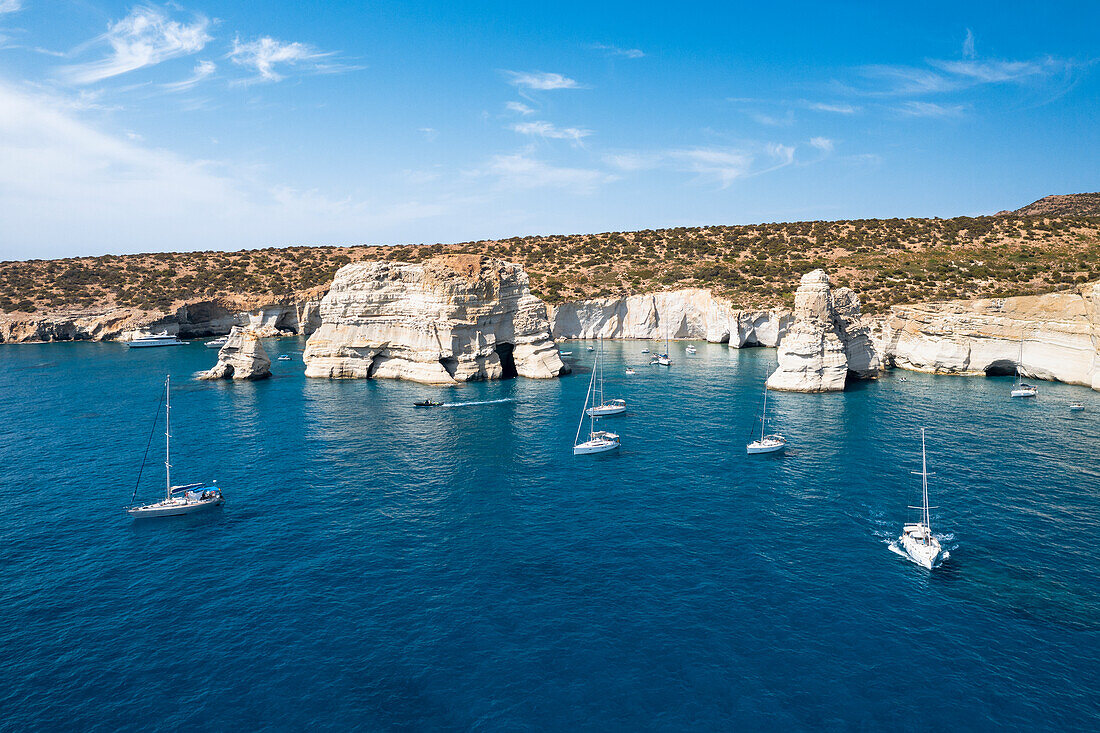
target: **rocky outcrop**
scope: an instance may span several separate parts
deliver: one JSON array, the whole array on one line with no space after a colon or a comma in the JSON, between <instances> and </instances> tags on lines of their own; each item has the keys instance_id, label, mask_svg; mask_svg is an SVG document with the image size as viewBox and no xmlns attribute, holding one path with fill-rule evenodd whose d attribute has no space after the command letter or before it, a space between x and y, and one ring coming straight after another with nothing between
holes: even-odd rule
<instances>
[{"instance_id":1,"label":"rocky outcrop","mask_svg":"<svg viewBox=\"0 0 1100 733\"><path fill-rule=\"evenodd\" d=\"M698 339L716 343L726 343L739 348L747 346L777 346L790 321L790 312L783 309L763 310L740 310L705 289L685 289L677 291L569 302L548 308L552 332L554 338L575 338L664 339Z\"/></svg>"},{"instance_id":2,"label":"rocky outcrop","mask_svg":"<svg viewBox=\"0 0 1100 733\"><path fill-rule=\"evenodd\" d=\"M390 262L358 262L341 267L319 308L321 325L309 339L304 355L307 376L334 378L395 378L435 385L514 376L553 378L568 372L551 337L544 304L529 293L528 278L520 266L479 255L449 255L418 264Z\"/></svg>"},{"instance_id":3,"label":"rocky outcrop","mask_svg":"<svg viewBox=\"0 0 1100 733\"><path fill-rule=\"evenodd\" d=\"M848 288L831 289L828 275L822 270L815 270L803 276L795 295L794 321L779 344L777 353L778 369L766 380L769 389L803 392L843 391L850 373L856 378L872 378L879 373L879 361L868 325L862 322L858 297Z\"/></svg>"},{"instance_id":4,"label":"rocky outcrop","mask_svg":"<svg viewBox=\"0 0 1100 733\"><path fill-rule=\"evenodd\" d=\"M219 351L216 366L199 375L198 379L209 380L225 379L244 380L255 380L269 377L271 361L262 346L257 334L239 326L233 326L226 342Z\"/></svg>"},{"instance_id":5,"label":"rocky outcrop","mask_svg":"<svg viewBox=\"0 0 1100 733\"><path fill-rule=\"evenodd\" d=\"M939 374L1009 374L1014 372L1018 362L1022 373L1028 377L1084 385L1100 390L1100 281L1066 292L996 299L962 300L895 306L881 324L880 347L888 366Z\"/></svg>"}]
</instances>

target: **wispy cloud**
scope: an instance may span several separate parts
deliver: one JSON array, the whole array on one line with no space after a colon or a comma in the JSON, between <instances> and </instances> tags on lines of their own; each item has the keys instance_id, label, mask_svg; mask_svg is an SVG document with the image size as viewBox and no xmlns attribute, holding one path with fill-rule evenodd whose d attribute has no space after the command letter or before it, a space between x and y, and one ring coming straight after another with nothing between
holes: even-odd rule
<instances>
[{"instance_id":1,"label":"wispy cloud","mask_svg":"<svg viewBox=\"0 0 1100 733\"><path fill-rule=\"evenodd\" d=\"M352 67L341 67L323 64L322 61L333 56L335 52L322 52L308 44L297 42L284 42L265 36L253 41L243 42L236 38L228 57L234 63L253 70L259 75L255 79L275 82L283 80L284 74L275 67L286 67L306 69L314 71L337 70L347 70Z\"/></svg>"},{"instance_id":2,"label":"wispy cloud","mask_svg":"<svg viewBox=\"0 0 1100 733\"><path fill-rule=\"evenodd\" d=\"M974 58L976 54L975 45L975 38L970 28L967 28L962 47L962 54L964 58Z\"/></svg>"},{"instance_id":3,"label":"wispy cloud","mask_svg":"<svg viewBox=\"0 0 1100 733\"><path fill-rule=\"evenodd\" d=\"M604 161L610 166L624 172L634 172L646 170L665 169L693 175L698 181L717 184L721 188L726 188L736 180L769 172L792 164L795 159L795 147L774 143L737 148L723 147L698 147L652 152L621 152L604 156Z\"/></svg>"},{"instance_id":4,"label":"wispy cloud","mask_svg":"<svg viewBox=\"0 0 1100 733\"><path fill-rule=\"evenodd\" d=\"M427 127L422 127L417 129L425 138L429 142L434 142L438 137L438 132L435 128Z\"/></svg>"},{"instance_id":5,"label":"wispy cloud","mask_svg":"<svg viewBox=\"0 0 1100 733\"><path fill-rule=\"evenodd\" d=\"M749 113L753 120L762 125L774 127L791 127L795 122L795 116L793 110L787 110L785 114L781 116L772 115L758 112Z\"/></svg>"},{"instance_id":6,"label":"wispy cloud","mask_svg":"<svg viewBox=\"0 0 1100 733\"><path fill-rule=\"evenodd\" d=\"M895 109L903 115L913 117L946 118L961 116L965 109L964 105L958 104L941 104L924 101L907 101Z\"/></svg>"},{"instance_id":7,"label":"wispy cloud","mask_svg":"<svg viewBox=\"0 0 1100 733\"><path fill-rule=\"evenodd\" d=\"M94 47L105 44L111 47L110 55L97 61L59 68L59 75L68 82L76 84L89 84L160 63L166 60L199 52L212 37L207 33L210 22L205 16L198 16L190 23L173 20L162 10L153 6L138 6L125 18L110 25L107 32L86 44L82 48Z\"/></svg>"},{"instance_id":8,"label":"wispy cloud","mask_svg":"<svg viewBox=\"0 0 1100 733\"><path fill-rule=\"evenodd\" d=\"M559 73L504 71L511 85L521 88L535 90L577 89L582 87L578 82Z\"/></svg>"},{"instance_id":9,"label":"wispy cloud","mask_svg":"<svg viewBox=\"0 0 1100 733\"><path fill-rule=\"evenodd\" d=\"M510 129L520 134L544 138L569 140L579 144L583 138L593 134L590 130L574 127L560 128L547 121L533 121L513 124Z\"/></svg>"},{"instance_id":10,"label":"wispy cloud","mask_svg":"<svg viewBox=\"0 0 1100 733\"><path fill-rule=\"evenodd\" d=\"M852 115L859 111L859 107L841 103L808 103L808 108L812 110L831 113L847 115Z\"/></svg>"},{"instance_id":11,"label":"wispy cloud","mask_svg":"<svg viewBox=\"0 0 1100 733\"><path fill-rule=\"evenodd\" d=\"M21 0L0 0L0 13L11 13L19 11L22 7Z\"/></svg>"},{"instance_id":12,"label":"wispy cloud","mask_svg":"<svg viewBox=\"0 0 1100 733\"><path fill-rule=\"evenodd\" d=\"M1033 77L1046 76L1066 70L1067 66L1066 62L1049 57L1038 61L965 60L953 61L930 60L930 65L954 76L977 83L997 83L1018 82Z\"/></svg>"},{"instance_id":13,"label":"wispy cloud","mask_svg":"<svg viewBox=\"0 0 1100 733\"><path fill-rule=\"evenodd\" d=\"M534 114L535 110L528 106L520 102L510 101L505 106L507 110L526 116Z\"/></svg>"},{"instance_id":14,"label":"wispy cloud","mask_svg":"<svg viewBox=\"0 0 1100 733\"><path fill-rule=\"evenodd\" d=\"M181 81L163 84L162 87L168 91L173 92L181 92L191 89L203 80L213 75L216 70L216 63L206 60L201 60L196 65L191 76Z\"/></svg>"},{"instance_id":15,"label":"wispy cloud","mask_svg":"<svg viewBox=\"0 0 1100 733\"><path fill-rule=\"evenodd\" d=\"M621 57L633 59L643 58L645 55L640 49L634 48L623 48L612 45L596 43L588 46L588 48L605 52L606 55L614 57Z\"/></svg>"},{"instance_id":16,"label":"wispy cloud","mask_svg":"<svg viewBox=\"0 0 1100 733\"><path fill-rule=\"evenodd\" d=\"M809 140L809 144L813 147L825 153L833 152L834 146L834 142L830 139L818 136L820 137L814 137Z\"/></svg>"},{"instance_id":17,"label":"wispy cloud","mask_svg":"<svg viewBox=\"0 0 1100 733\"><path fill-rule=\"evenodd\" d=\"M616 179L602 170L556 166L533 157L530 151L507 155L499 155L492 157L484 168L473 172L474 175L486 175L495 177L500 185L509 188L531 188L548 187L564 189L580 194L590 193L602 184Z\"/></svg>"},{"instance_id":18,"label":"wispy cloud","mask_svg":"<svg viewBox=\"0 0 1100 733\"><path fill-rule=\"evenodd\" d=\"M1069 60L1049 56L1036 60L982 60L971 58L951 60L929 59L926 67L879 65L864 66L858 72L865 82L854 87L841 85L846 91L871 97L916 96L955 92L987 84L1025 83L1032 82L1039 83L1060 77L1070 76L1079 65Z\"/></svg>"}]
</instances>

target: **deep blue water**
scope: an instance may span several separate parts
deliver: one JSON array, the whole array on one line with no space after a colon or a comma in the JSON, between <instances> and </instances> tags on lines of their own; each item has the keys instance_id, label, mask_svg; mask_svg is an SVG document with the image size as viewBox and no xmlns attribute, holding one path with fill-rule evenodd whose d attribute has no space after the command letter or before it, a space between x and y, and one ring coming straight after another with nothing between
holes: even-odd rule
<instances>
[{"instance_id":1,"label":"deep blue water","mask_svg":"<svg viewBox=\"0 0 1100 733\"><path fill-rule=\"evenodd\" d=\"M838 395L773 394L768 409L793 446L785 457L748 457L743 450L775 351L700 344L696 357L673 344L674 368L649 367L640 342L609 343L609 394L629 400L629 414L609 421L624 437L620 454L574 458L570 451L594 355L571 343L578 373L558 381L517 380L442 390L398 382L306 380L302 375L301 342L285 340L268 348L294 354L292 362L274 362L275 378L251 385L191 380L216 354L198 345L130 352L118 344L49 344L0 347L0 728L7 730L477 729L482 730L889 730L1096 729L1100 719L1100 393L1043 382L1036 401L1009 400L1009 380L897 374ZM218 478L228 504L208 516L134 522L125 516L164 373L173 374L174 478L181 482ZM927 425L934 527L952 549L952 559L933 575L890 551L919 489L919 427ZM158 440L139 497L155 499L163 484ZM512 401L414 411L412 400L441 394L447 402ZM1087 403L1083 414L1067 410L1074 399Z\"/></svg>"}]
</instances>

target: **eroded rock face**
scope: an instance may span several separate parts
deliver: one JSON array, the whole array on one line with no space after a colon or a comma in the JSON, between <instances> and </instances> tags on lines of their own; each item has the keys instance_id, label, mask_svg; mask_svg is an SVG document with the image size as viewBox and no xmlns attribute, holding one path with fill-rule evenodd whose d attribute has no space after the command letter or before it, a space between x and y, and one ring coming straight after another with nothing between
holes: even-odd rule
<instances>
[{"instance_id":1,"label":"eroded rock face","mask_svg":"<svg viewBox=\"0 0 1100 733\"><path fill-rule=\"evenodd\" d=\"M247 380L263 379L270 376L270 359L263 348L256 333L235 325L230 332L225 343L218 352L218 360L214 367L200 375L198 379L211 380L224 379Z\"/></svg>"},{"instance_id":2,"label":"eroded rock face","mask_svg":"<svg viewBox=\"0 0 1100 733\"><path fill-rule=\"evenodd\" d=\"M881 350L888 364L901 368L940 374L1011 374L1019 361L1021 372L1031 378L1085 385L1100 391L1100 281L1067 292L996 299L960 300L896 306L882 323Z\"/></svg>"},{"instance_id":3,"label":"eroded rock face","mask_svg":"<svg viewBox=\"0 0 1100 733\"><path fill-rule=\"evenodd\" d=\"M527 276L519 265L476 255L449 255L418 264L387 262L358 262L341 267L319 308L320 326L308 340L304 356L307 376L334 378L396 378L435 385L516 376L550 379L568 372L551 337L544 304L529 293Z\"/></svg>"},{"instance_id":4,"label":"eroded rock face","mask_svg":"<svg viewBox=\"0 0 1100 733\"><path fill-rule=\"evenodd\" d=\"M555 338L574 338L663 339L666 335L672 339L704 339L713 343L728 343L733 347L755 346L776 346L790 323L790 312L782 309L749 311L738 309L705 289L684 289L684 290L562 303L549 309L552 333Z\"/></svg>"},{"instance_id":5,"label":"eroded rock face","mask_svg":"<svg viewBox=\"0 0 1100 733\"><path fill-rule=\"evenodd\" d=\"M831 289L828 275L821 269L803 275L795 295L794 321L779 344L777 352L778 368L766 381L769 389L804 392L843 391L850 371L856 378L871 378L879 374L880 362L867 325L862 322L858 297L848 288Z\"/></svg>"}]
</instances>

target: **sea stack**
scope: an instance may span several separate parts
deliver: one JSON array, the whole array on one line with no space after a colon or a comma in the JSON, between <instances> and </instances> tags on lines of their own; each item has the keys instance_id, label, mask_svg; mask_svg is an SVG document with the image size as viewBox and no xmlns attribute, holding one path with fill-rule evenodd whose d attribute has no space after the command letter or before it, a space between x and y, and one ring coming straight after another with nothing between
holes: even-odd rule
<instances>
[{"instance_id":1,"label":"sea stack","mask_svg":"<svg viewBox=\"0 0 1100 733\"><path fill-rule=\"evenodd\" d=\"M440 385L510 377L553 378L568 372L551 337L544 304L529 293L528 277L519 265L480 255L453 255L437 257L420 264L381 261L352 263L341 268L319 307L321 324L308 341L304 355L307 376L325 378L393 378Z\"/></svg>"},{"instance_id":2,"label":"sea stack","mask_svg":"<svg viewBox=\"0 0 1100 733\"><path fill-rule=\"evenodd\" d=\"M216 365L200 375L198 379L211 380L224 379L247 380L255 380L269 377L271 361L260 343L259 338L256 334L239 326L234 326L231 330L226 342L219 351Z\"/></svg>"},{"instance_id":3,"label":"sea stack","mask_svg":"<svg viewBox=\"0 0 1100 733\"><path fill-rule=\"evenodd\" d=\"M878 375L880 362L868 329L862 321L858 297L848 288L831 289L828 275L821 269L803 275L795 295L794 321L778 345L778 369L767 379L767 387L774 390L805 392L843 391L850 372L854 378L872 378Z\"/></svg>"}]
</instances>

